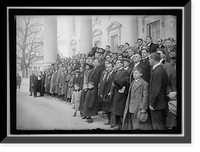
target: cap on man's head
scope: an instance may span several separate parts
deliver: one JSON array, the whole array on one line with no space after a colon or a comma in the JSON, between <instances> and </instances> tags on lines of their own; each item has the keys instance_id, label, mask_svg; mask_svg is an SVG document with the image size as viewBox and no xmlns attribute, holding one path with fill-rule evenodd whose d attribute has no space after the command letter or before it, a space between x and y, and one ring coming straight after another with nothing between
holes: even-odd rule
<instances>
[{"instance_id":1,"label":"cap on man's head","mask_svg":"<svg viewBox=\"0 0 200 152\"><path fill-rule=\"evenodd\" d=\"M156 61L160 61L161 59L160 54L156 52L154 52L150 54L150 57L154 59Z\"/></svg>"},{"instance_id":2,"label":"cap on man's head","mask_svg":"<svg viewBox=\"0 0 200 152\"><path fill-rule=\"evenodd\" d=\"M85 62L85 67L87 64L90 68L91 70L93 67L93 65L89 63Z\"/></svg>"},{"instance_id":3,"label":"cap on man's head","mask_svg":"<svg viewBox=\"0 0 200 152\"><path fill-rule=\"evenodd\" d=\"M94 55L90 52L88 55L88 57L92 57Z\"/></svg>"},{"instance_id":4,"label":"cap on man's head","mask_svg":"<svg viewBox=\"0 0 200 152\"><path fill-rule=\"evenodd\" d=\"M80 70L75 70L75 73L80 73Z\"/></svg>"},{"instance_id":5,"label":"cap on man's head","mask_svg":"<svg viewBox=\"0 0 200 152\"><path fill-rule=\"evenodd\" d=\"M122 61L126 61L129 62L131 61L127 58L123 58Z\"/></svg>"},{"instance_id":6,"label":"cap on man's head","mask_svg":"<svg viewBox=\"0 0 200 152\"><path fill-rule=\"evenodd\" d=\"M105 50L101 48L100 47L97 51L98 54L104 54L105 52Z\"/></svg>"}]
</instances>

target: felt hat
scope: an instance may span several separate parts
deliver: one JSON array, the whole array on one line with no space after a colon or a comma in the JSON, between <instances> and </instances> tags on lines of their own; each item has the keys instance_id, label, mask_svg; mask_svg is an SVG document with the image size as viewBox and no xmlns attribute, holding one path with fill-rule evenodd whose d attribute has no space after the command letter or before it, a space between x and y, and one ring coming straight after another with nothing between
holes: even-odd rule
<instances>
[{"instance_id":1,"label":"felt hat","mask_svg":"<svg viewBox=\"0 0 200 152\"><path fill-rule=\"evenodd\" d=\"M87 64L90 68L91 70L93 67L93 65L91 63L85 62L85 67Z\"/></svg>"},{"instance_id":2,"label":"felt hat","mask_svg":"<svg viewBox=\"0 0 200 152\"><path fill-rule=\"evenodd\" d=\"M80 70L75 70L74 73L80 73Z\"/></svg>"},{"instance_id":3,"label":"felt hat","mask_svg":"<svg viewBox=\"0 0 200 152\"><path fill-rule=\"evenodd\" d=\"M102 48L99 48L96 52L99 54L104 54L105 52L106 51Z\"/></svg>"},{"instance_id":4,"label":"felt hat","mask_svg":"<svg viewBox=\"0 0 200 152\"><path fill-rule=\"evenodd\" d=\"M156 60L156 61L160 61L161 59L160 54L156 52L154 52L150 54L150 57Z\"/></svg>"},{"instance_id":5,"label":"felt hat","mask_svg":"<svg viewBox=\"0 0 200 152\"><path fill-rule=\"evenodd\" d=\"M137 114L137 119L141 122L146 122L148 118L148 113L147 112L143 112L139 111Z\"/></svg>"}]
</instances>

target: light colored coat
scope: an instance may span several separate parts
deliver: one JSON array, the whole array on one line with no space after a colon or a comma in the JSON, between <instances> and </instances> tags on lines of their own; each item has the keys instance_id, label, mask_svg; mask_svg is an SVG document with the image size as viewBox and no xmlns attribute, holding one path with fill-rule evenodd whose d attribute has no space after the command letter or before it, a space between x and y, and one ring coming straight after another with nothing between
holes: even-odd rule
<instances>
[{"instance_id":1,"label":"light colored coat","mask_svg":"<svg viewBox=\"0 0 200 152\"><path fill-rule=\"evenodd\" d=\"M72 96L71 103L75 105L74 109L75 111L79 111L80 104L81 92L82 91L73 91Z\"/></svg>"},{"instance_id":2,"label":"light colored coat","mask_svg":"<svg viewBox=\"0 0 200 152\"><path fill-rule=\"evenodd\" d=\"M148 108L148 83L142 78L140 78L137 82L133 81L130 86L129 89L128 97L127 98L125 108L124 110L123 121L122 129L126 130L128 125L129 125L130 121L127 119L131 119L128 116L129 113L133 114L132 124L134 124L132 127L132 129L136 129L149 130L151 129L149 121L148 121L147 125L146 123L140 123L137 118L137 114L139 111L141 109L146 111Z\"/></svg>"}]
</instances>

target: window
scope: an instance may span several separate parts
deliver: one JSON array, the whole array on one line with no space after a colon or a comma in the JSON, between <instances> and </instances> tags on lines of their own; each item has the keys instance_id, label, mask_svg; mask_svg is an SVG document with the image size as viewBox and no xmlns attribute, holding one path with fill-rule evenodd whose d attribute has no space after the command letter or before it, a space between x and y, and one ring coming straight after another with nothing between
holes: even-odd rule
<instances>
[{"instance_id":1,"label":"window","mask_svg":"<svg viewBox=\"0 0 200 152\"><path fill-rule=\"evenodd\" d=\"M114 22L111 22L108 26L106 30L108 31L108 44L110 44L111 48L111 50L112 52L115 47L113 46L120 44L121 42L121 30L122 24L112 21Z\"/></svg>"},{"instance_id":2,"label":"window","mask_svg":"<svg viewBox=\"0 0 200 152\"><path fill-rule=\"evenodd\" d=\"M154 41L159 38L160 38L160 21L155 21L157 22L154 22L147 24L147 36L151 36L153 40Z\"/></svg>"},{"instance_id":3,"label":"window","mask_svg":"<svg viewBox=\"0 0 200 152\"><path fill-rule=\"evenodd\" d=\"M111 49L112 51L115 47L115 45L118 45L118 34L111 36Z\"/></svg>"}]
</instances>

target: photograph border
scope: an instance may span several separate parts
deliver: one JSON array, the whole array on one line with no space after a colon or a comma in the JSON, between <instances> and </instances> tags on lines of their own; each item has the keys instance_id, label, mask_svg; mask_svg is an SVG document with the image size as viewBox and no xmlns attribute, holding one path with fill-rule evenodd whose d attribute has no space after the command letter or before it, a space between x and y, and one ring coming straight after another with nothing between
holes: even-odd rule
<instances>
[{"instance_id":1,"label":"photograph border","mask_svg":"<svg viewBox=\"0 0 200 152\"><path fill-rule=\"evenodd\" d=\"M6 135L1 142L4 143L191 143L191 102L187 102L191 100L191 51L187 51L191 49L191 0L186 5L182 7L183 12L182 17L183 15L182 22L183 23L182 30L182 51L183 49L182 56L182 80L182 100L184 100L184 104L181 106L183 107L182 112L184 116L182 115L183 120L182 121L183 126L181 135L171 134L173 135L167 134L163 134L165 135L159 134L158 135L146 134L140 135L134 134L134 136L126 135L118 135L120 134L113 135L109 134L109 135L94 134L82 135L78 135L71 134L63 135L61 134L57 135L55 134L51 135L45 134L41 135L37 135L37 134L33 136L29 135L17 134L12 134L8 128L12 130L12 126L13 125L9 126L10 118L16 117L12 114L17 111L10 111L9 105L6 105L7 110L6 115L7 115L6 122ZM13 63L16 64L11 59L9 52L10 47L9 40L9 33L7 30L7 55L8 59L7 64L7 86L9 86L11 86L12 82L10 78L11 73L9 73L9 69ZM12 101L11 93L8 87L7 88L7 103ZM9 16L7 16L7 29L9 24L14 23L9 21ZM16 72L16 67L12 72L12 73ZM187 60L187 64L185 64L186 58ZM89 8L84 8L87 9Z\"/></svg>"}]
</instances>

